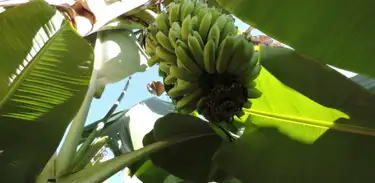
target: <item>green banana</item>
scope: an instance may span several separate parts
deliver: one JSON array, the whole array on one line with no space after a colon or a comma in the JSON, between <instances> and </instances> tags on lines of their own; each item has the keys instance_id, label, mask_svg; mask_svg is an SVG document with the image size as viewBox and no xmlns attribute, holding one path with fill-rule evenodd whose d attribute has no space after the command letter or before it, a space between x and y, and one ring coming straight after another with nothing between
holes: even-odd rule
<instances>
[{"instance_id":1,"label":"green banana","mask_svg":"<svg viewBox=\"0 0 375 183\"><path fill-rule=\"evenodd\" d=\"M185 68L181 60L177 58L177 66L180 68L185 69Z\"/></svg>"},{"instance_id":2,"label":"green banana","mask_svg":"<svg viewBox=\"0 0 375 183\"><path fill-rule=\"evenodd\" d=\"M176 45L176 46L180 46L186 50L188 50L189 49L187 44L181 40L177 40Z\"/></svg>"},{"instance_id":3,"label":"green banana","mask_svg":"<svg viewBox=\"0 0 375 183\"><path fill-rule=\"evenodd\" d=\"M180 4L174 4L176 3L172 4L172 3L168 6L170 6L169 9L169 23L172 24L175 22L178 22L179 21L180 13Z\"/></svg>"},{"instance_id":4,"label":"green banana","mask_svg":"<svg viewBox=\"0 0 375 183\"><path fill-rule=\"evenodd\" d=\"M155 54L162 59L167 62L174 63L176 63L177 57L173 54L164 49L162 46L158 46L155 51Z\"/></svg>"},{"instance_id":5,"label":"green banana","mask_svg":"<svg viewBox=\"0 0 375 183\"><path fill-rule=\"evenodd\" d=\"M234 53L229 65L228 70L229 73L240 75L242 73L243 73L248 66L252 66L252 67L258 62L257 59L258 57L254 54L253 49L254 51L253 47L249 47L248 42L244 36L242 35L236 35L238 36L242 36L243 38L239 40L239 41L235 49Z\"/></svg>"},{"instance_id":6,"label":"green banana","mask_svg":"<svg viewBox=\"0 0 375 183\"><path fill-rule=\"evenodd\" d=\"M179 66L172 65L170 68L170 74L178 79L184 80L186 81L195 82L199 80L199 76L196 75L189 72L184 69L177 67Z\"/></svg>"},{"instance_id":7,"label":"green banana","mask_svg":"<svg viewBox=\"0 0 375 183\"><path fill-rule=\"evenodd\" d=\"M229 65L227 71L232 74L236 74L237 70L238 67L247 60L251 58L252 54L253 51L249 49L246 49L247 40L245 39L243 35L237 35L238 42L235 46L233 55L229 63Z\"/></svg>"},{"instance_id":8,"label":"green banana","mask_svg":"<svg viewBox=\"0 0 375 183\"><path fill-rule=\"evenodd\" d=\"M255 88L257 84L254 80L250 82L243 84L246 86L244 87L251 88Z\"/></svg>"},{"instance_id":9,"label":"green banana","mask_svg":"<svg viewBox=\"0 0 375 183\"><path fill-rule=\"evenodd\" d=\"M158 31L155 25L151 24L150 24L147 30L148 30L148 35L150 36L147 36L151 38L153 42L157 43L156 35Z\"/></svg>"},{"instance_id":10,"label":"green banana","mask_svg":"<svg viewBox=\"0 0 375 183\"><path fill-rule=\"evenodd\" d=\"M200 19L202 19L206 14L210 12L209 9L210 8L201 8L200 10L199 8L197 15L199 18Z\"/></svg>"},{"instance_id":11,"label":"green banana","mask_svg":"<svg viewBox=\"0 0 375 183\"><path fill-rule=\"evenodd\" d=\"M240 77L239 81L243 83L244 84L249 83L259 76L259 75L261 71L261 67L262 69L261 64L260 66L259 64L254 67L248 67L247 71L241 76Z\"/></svg>"},{"instance_id":12,"label":"green banana","mask_svg":"<svg viewBox=\"0 0 375 183\"><path fill-rule=\"evenodd\" d=\"M146 37L145 42L146 42L146 46L149 46L152 50L156 51L155 50L157 46L158 45L153 42L155 41L151 41L153 40L149 37Z\"/></svg>"},{"instance_id":13,"label":"green banana","mask_svg":"<svg viewBox=\"0 0 375 183\"><path fill-rule=\"evenodd\" d=\"M158 56L154 55L150 57L147 61L148 66L150 67L160 62L160 58Z\"/></svg>"},{"instance_id":14,"label":"green banana","mask_svg":"<svg viewBox=\"0 0 375 183\"><path fill-rule=\"evenodd\" d=\"M215 67L216 63L215 62L215 51L216 53L215 42L213 40L209 40L205 46L204 49L204 54L203 60L204 58L204 63L205 67L204 67L207 72L211 74L214 74L216 70Z\"/></svg>"},{"instance_id":15,"label":"green banana","mask_svg":"<svg viewBox=\"0 0 375 183\"><path fill-rule=\"evenodd\" d=\"M208 5L205 3L200 2L196 2L195 7L192 13L193 15L197 15L199 14L201 10L208 9Z\"/></svg>"},{"instance_id":16,"label":"green banana","mask_svg":"<svg viewBox=\"0 0 375 183\"><path fill-rule=\"evenodd\" d=\"M220 45L218 49L218 53L216 61L216 69L219 74L225 72L227 68L234 50L234 46L236 39L236 37L234 36L227 36Z\"/></svg>"},{"instance_id":17,"label":"green banana","mask_svg":"<svg viewBox=\"0 0 375 183\"><path fill-rule=\"evenodd\" d=\"M195 5L195 7L192 13L192 15L198 15L201 10L203 9L207 9L208 7L209 6L205 3L199 2L197 1Z\"/></svg>"},{"instance_id":18,"label":"green banana","mask_svg":"<svg viewBox=\"0 0 375 183\"><path fill-rule=\"evenodd\" d=\"M193 31L193 36L197 38L199 42L199 43L203 49L204 46L204 43L200 35L197 31Z\"/></svg>"},{"instance_id":19,"label":"green banana","mask_svg":"<svg viewBox=\"0 0 375 183\"><path fill-rule=\"evenodd\" d=\"M182 38L185 42L188 38L188 36L192 30L192 20L190 15L187 15L183 21L182 20L181 32Z\"/></svg>"},{"instance_id":20,"label":"green banana","mask_svg":"<svg viewBox=\"0 0 375 183\"><path fill-rule=\"evenodd\" d=\"M168 95L173 98L180 97L192 92L193 91L197 88L199 87L198 83L194 82L195 83L187 82L186 82L182 84L179 83L180 80L178 78L177 81L178 84L173 87L173 88L168 91Z\"/></svg>"},{"instance_id":21,"label":"green banana","mask_svg":"<svg viewBox=\"0 0 375 183\"><path fill-rule=\"evenodd\" d=\"M171 26L170 31L171 29L178 32L182 31L181 30L181 27L179 23L175 22L171 24Z\"/></svg>"},{"instance_id":22,"label":"green banana","mask_svg":"<svg viewBox=\"0 0 375 183\"><path fill-rule=\"evenodd\" d=\"M194 30L198 28L199 27L198 22L198 16L193 16L191 22L192 20L192 29Z\"/></svg>"},{"instance_id":23,"label":"green banana","mask_svg":"<svg viewBox=\"0 0 375 183\"><path fill-rule=\"evenodd\" d=\"M174 48L176 47L176 43L179 38L180 40L181 34L180 36L180 32L178 32L172 29L171 28L168 34L168 37L171 44Z\"/></svg>"},{"instance_id":24,"label":"green banana","mask_svg":"<svg viewBox=\"0 0 375 183\"><path fill-rule=\"evenodd\" d=\"M160 77L165 78L168 74L164 72L160 69L160 63L159 65L158 74Z\"/></svg>"},{"instance_id":25,"label":"green banana","mask_svg":"<svg viewBox=\"0 0 375 183\"><path fill-rule=\"evenodd\" d=\"M202 70L200 68L191 58L188 52L181 46L177 46L175 50L176 55L177 57L181 62L181 63L186 70L193 74L198 75L198 76L202 74Z\"/></svg>"},{"instance_id":26,"label":"green banana","mask_svg":"<svg viewBox=\"0 0 375 183\"><path fill-rule=\"evenodd\" d=\"M250 88L252 89L247 89L247 94L248 98L252 99L257 98L259 98L262 94L262 92L255 88Z\"/></svg>"},{"instance_id":27,"label":"green banana","mask_svg":"<svg viewBox=\"0 0 375 183\"><path fill-rule=\"evenodd\" d=\"M185 96L177 102L176 107L177 108L179 109L184 107L191 103L196 105L196 103L197 103L202 92L202 89L201 88L197 88L197 89L190 93Z\"/></svg>"},{"instance_id":28,"label":"green banana","mask_svg":"<svg viewBox=\"0 0 375 183\"><path fill-rule=\"evenodd\" d=\"M168 51L172 53L174 52L174 48L169 39L168 36L167 36L161 31L160 31L156 34L156 38L160 45Z\"/></svg>"},{"instance_id":29,"label":"green banana","mask_svg":"<svg viewBox=\"0 0 375 183\"><path fill-rule=\"evenodd\" d=\"M210 10L212 17L212 22L211 27L213 25L218 18L220 16L221 16L222 13L215 8L213 7L211 7Z\"/></svg>"},{"instance_id":30,"label":"green banana","mask_svg":"<svg viewBox=\"0 0 375 183\"><path fill-rule=\"evenodd\" d=\"M258 55L260 54L253 54L253 56L249 59L250 58L246 59L251 61L246 62L242 62L239 66L239 67L236 68L236 72L235 74L239 76L243 75L246 72L250 72L253 67L254 69L254 67L258 62Z\"/></svg>"},{"instance_id":31,"label":"green banana","mask_svg":"<svg viewBox=\"0 0 375 183\"><path fill-rule=\"evenodd\" d=\"M198 30L201 37L203 41L207 41L207 36L210 30L211 24L211 20L212 18L211 13L206 13L208 14L205 14L200 23L199 28Z\"/></svg>"},{"instance_id":32,"label":"green banana","mask_svg":"<svg viewBox=\"0 0 375 183\"><path fill-rule=\"evenodd\" d=\"M203 48L199 42L199 41L195 36L191 35L189 35L188 40L188 45L190 52L193 56L195 61L199 66L200 68L204 68L203 53Z\"/></svg>"},{"instance_id":33,"label":"green banana","mask_svg":"<svg viewBox=\"0 0 375 183\"><path fill-rule=\"evenodd\" d=\"M186 16L191 14L193 12L194 8L194 3L193 3L190 1L185 1L185 2L181 4L180 15L180 21L183 22Z\"/></svg>"},{"instance_id":34,"label":"green banana","mask_svg":"<svg viewBox=\"0 0 375 183\"><path fill-rule=\"evenodd\" d=\"M145 49L145 53L151 56L155 55L155 50L150 47L150 46L146 44Z\"/></svg>"},{"instance_id":35,"label":"green banana","mask_svg":"<svg viewBox=\"0 0 375 183\"><path fill-rule=\"evenodd\" d=\"M220 42L222 42L222 40L226 37L230 35L236 35L237 33L237 29L235 25L231 22L227 22L220 35Z\"/></svg>"},{"instance_id":36,"label":"green banana","mask_svg":"<svg viewBox=\"0 0 375 183\"><path fill-rule=\"evenodd\" d=\"M155 20L156 27L161 30L165 33L168 33L169 29L169 24L168 15L166 13L162 13L158 15Z\"/></svg>"},{"instance_id":37,"label":"green banana","mask_svg":"<svg viewBox=\"0 0 375 183\"><path fill-rule=\"evenodd\" d=\"M174 5L177 5L177 4L176 4L177 2L176 1L175 2L172 2L167 5L166 8L168 10L168 14L170 14L171 11L172 11ZM179 5L179 4L178 5Z\"/></svg>"},{"instance_id":38,"label":"green banana","mask_svg":"<svg viewBox=\"0 0 375 183\"><path fill-rule=\"evenodd\" d=\"M217 25L219 29L220 32L223 30L227 22L227 18L226 14L221 14L216 20L214 24L215 25Z\"/></svg>"},{"instance_id":39,"label":"green banana","mask_svg":"<svg viewBox=\"0 0 375 183\"><path fill-rule=\"evenodd\" d=\"M159 65L159 70L160 70L165 73L168 74L170 73L171 64L170 64L166 62L164 62L162 61Z\"/></svg>"},{"instance_id":40,"label":"green banana","mask_svg":"<svg viewBox=\"0 0 375 183\"><path fill-rule=\"evenodd\" d=\"M227 15L226 17L228 24L229 22L234 23L235 22L235 18L231 15Z\"/></svg>"},{"instance_id":41,"label":"green banana","mask_svg":"<svg viewBox=\"0 0 375 183\"><path fill-rule=\"evenodd\" d=\"M252 102L248 100L243 107L243 108L250 109L252 105ZM251 93L254 91L250 91ZM258 89L258 91L259 91L259 90ZM249 94L249 91L248 92Z\"/></svg>"},{"instance_id":42,"label":"green banana","mask_svg":"<svg viewBox=\"0 0 375 183\"><path fill-rule=\"evenodd\" d=\"M176 78L171 75L167 75L164 80L164 82L166 85L170 85L174 84L177 80L177 78Z\"/></svg>"},{"instance_id":43,"label":"green banana","mask_svg":"<svg viewBox=\"0 0 375 183\"><path fill-rule=\"evenodd\" d=\"M218 25L215 24L210 30L208 34L207 40L210 41L208 40L213 40L215 43L215 48L217 48L219 44L220 36L220 31Z\"/></svg>"}]
</instances>

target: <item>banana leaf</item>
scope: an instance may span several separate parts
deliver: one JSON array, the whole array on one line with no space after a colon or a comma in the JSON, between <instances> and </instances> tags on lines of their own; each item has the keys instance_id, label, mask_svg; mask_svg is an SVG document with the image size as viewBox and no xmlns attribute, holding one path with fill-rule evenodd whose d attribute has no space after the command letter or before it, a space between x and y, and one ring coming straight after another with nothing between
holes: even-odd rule
<instances>
[{"instance_id":1,"label":"banana leaf","mask_svg":"<svg viewBox=\"0 0 375 183\"><path fill-rule=\"evenodd\" d=\"M375 40L373 33L375 30L375 19L373 19L373 8L375 5L375 1L369 0L365 0L358 2L354 2L350 0L313 0L309 1L287 0L217 0L220 6L224 8L246 23L255 27L269 36L294 48L296 51L314 59L331 65L340 68L374 78L375 74L373 58L374 49L372 44Z\"/></svg>"},{"instance_id":2,"label":"banana leaf","mask_svg":"<svg viewBox=\"0 0 375 183\"><path fill-rule=\"evenodd\" d=\"M1 153L0 158L0 182L33 182L54 153L68 125L80 107L88 88L93 68L93 50L85 40L81 38L61 13L43 1L31 1L31 2L14 7L0 14L0 53L1 57L0 70L0 146Z\"/></svg>"},{"instance_id":3,"label":"banana leaf","mask_svg":"<svg viewBox=\"0 0 375 183\"><path fill-rule=\"evenodd\" d=\"M233 143L226 143L219 151L214 159L223 169L243 182L281 183L298 182L314 183L315 182L346 183L359 182L364 183L373 182L375 176L372 172L372 168L375 162L373 156L375 149L371 144L375 139L375 131L371 119L367 120L364 124L357 121L346 113L336 109L324 106L295 91L277 79L267 69L263 68L260 75L256 80L258 84L257 88L264 93L259 99L252 100L253 104L251 109L247 110L248 118L244 135L238 140Z\"/></svg>"}]
</instances>

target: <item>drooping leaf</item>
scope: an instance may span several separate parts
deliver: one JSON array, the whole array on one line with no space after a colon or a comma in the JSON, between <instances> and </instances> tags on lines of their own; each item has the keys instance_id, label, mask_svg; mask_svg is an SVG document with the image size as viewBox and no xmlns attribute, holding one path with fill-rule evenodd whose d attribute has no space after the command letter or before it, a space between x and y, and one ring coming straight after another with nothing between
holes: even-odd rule
<instances>
[{"instance_id":1,"label":"drooping leaf","mask_svg":"<svg viewBox=\"0 0 375 183\"><path fill-rule=\"evenodd\" d=\"M99 69L98 78L96 84L97 84L98 92L97 97L101 94L100 90L104 90L104 86L109 83L112 83L120 81L132 74L139 72L143 72L147 67L147 61L148 57L139 44L135 36L131 31L125 30L111 30L101 31L97 33L97 39L95 45L95 55L100 59L102 64Z\"/></svg>"},{"instance_id":2,"label":"drooping leaf","mask_svg":"<svg viewBox=\"0 0 375 183\"><path fill-rule=\"evenodd\" d=\"M373 77L375 77L375 62L373 62L373 48L372 44L375 39L372 35L375 30L375 20L371 17L375 5L375 1L368 0L355 3L349 0L337 1L316 0L312 1L308 1L288 0L284 1L274 0L264 0L260 1L252 0L235 0L231 1L225 0L216 0L224 8L246 23L254 26L266 34L294 48L295 50L308 56L336 67Z\"/></svg>"},{"instance_id":3,"label":"drooping leaf","mask_svg":"<svg viewBox=\"0 0 375 183\"><path fill-rule=\"evenodd\" d=\"M222 140L209 126L205 121L193 116L174 113L170 113L161 118L156 121L154 128L151 132L146 135L143 141L144 145L151 144L158 141L162 141L171 137L176 136L187 135L192 136L201 134L202 138L196 138L170 147L150 155L150 158L155 165L164 169L173 175L183 178L184 180L196 182L203 182L207 181L211 168L213 156L218 148L220 147ZM220 170L219 170L215 179L222 179L226 174Z\"/></svg>"},{"instance_id":4,"label":"drooping leaf","mask_svg":"<svg viewBox=\"0 0 375 183\"><path fill-rule=\"evenodd\" d=\"M34 1L11 8L0 14L0 53L2 61L0 63L0 148L1 152L0 159L0 182L33 182L56 150L66 128L79 108L87 91L93 67L93 52L89 44L78 35L68 21L64 20L64 16L43 1Z\"/></svg>"},{"instance_id":5,"label":"drooping leaf","mask_svg":"<svg viewBox=\"0 0 375 183\"><path fill-rule=\"evenodd\" d=\"M365 126L371 128L375 128L375 122L371 122L375 117L375 95L338 72L324 64L315 60L305 57L291 49L283 48L277 48L262 46L260 50L260 63L279 80L288 86L324 106L332 108L345 112L350 118L350 123L353 125Z\"/></svg>"},{"instance_id":6,"label":"drooping leaf","mask_svg":"<svg viewBox=\"0 0 375 183\"><path fill-rule=\"evenodd\" d=\"M335 109L325 107L311 100L305 96L286 86L269 73L267 69L263 68L260 75L257 79L257 87L264 93L259 99L253 100L253 107L247 111L250 116L245 133L239 140L234 143L224 145L215 158L216 162L229 173L244 182L256 182L269 183L278 182L282 183L295 182L340 182L372 182L375 176L370 170L375 161L372 155L375 151L375 148L370 145L374 140L375 130L348 124L356 124L350 116Z\"/></svg>"}]
</instances>

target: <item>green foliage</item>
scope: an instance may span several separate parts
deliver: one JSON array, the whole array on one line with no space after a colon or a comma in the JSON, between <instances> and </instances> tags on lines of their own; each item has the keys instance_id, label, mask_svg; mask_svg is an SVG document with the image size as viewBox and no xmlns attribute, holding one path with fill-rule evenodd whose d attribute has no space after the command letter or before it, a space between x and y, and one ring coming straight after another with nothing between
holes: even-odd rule
<instances>
[{"instance_id":1,"label":"green foliage","mask_svg":"<svg viewBox=\"0 0 375 183\"><path fill-rule=\"evenodd\" d=\"M216 0L220 5L243 21L257 28L268 35L292 47L297 51L309 57L328 64L369 76L375 77L375 72L374 68L372 43L374 42L373 32L375 32L375 22L371 15L375 5L375 1L369 0L365 0L358 3L349 0L335 1L318 0L310 1L288 0L284 1L272 0L263 1L253 0L237 0L233 1L223 0Z\"/></svg>"},{"instance_id":2,"label":"green foliage","mask_svg":"<svg viewBox=\"0 0 375 183\"><path fill-rule=\"evenodd\" d=\"M0 25L1 29L0 36L1 41L0 48L0 53L2 60L0 64L0 148L1 152L0 157L0 182L33 182L37 176L54 153L68 124L77 112L87 91L93 67L93 49L75 31L69 21L65 20L64 16L43 1L32 1L32 2L14 7L0 14Z\"/></svg>"},{"instance_id":3,"label":"green foliage","mask_svg":"<svg viewBox=\"0 0 375 183\"><path fill-rule=\"evenodd\" d=\"M373 155L375 152L375 148L370 145L375 139L374 137L348 133L331 130L328 130L313 143L308 144L299 142L296 138L293 139L283 134L275 128L267 127L257 128L247 128L244 135L237 141L233 144L228 144L221 149L216 157L216 161L226 170L244 182L261 182L265 183L282 182L302 182L306 183L327 182L352 183L355 182L373 182L375 176L371 170L375 162ZM310 131L305 131L307 135L313 135L314 132L312 128ZM301 125L300 129L304 128Z\"/></svg>"},{"instance_id":4,"label":"green foliage","mask_svg":"<svg viewBox=\"0 0 375 183\"><path fill-rule=\"evenodd\" d=\"M158 141L163 141L172 137L177 136L186 135L190 136L201 135L201 137L193 139L165 149L150 155L153 164L166 170L170 173L189 181L198 182L206 182L211 169L213 156L222 143L222 139L211 129L207 122L193 116L174 113L170 113L157 120L152 131L146 135L143 141L144 145L152 144ZM221 172L217 178L215 176L216 180L222 178L223 172Z\"/></svg>"},{"instance_id":5,"label":"green foliage","mask_svg":"<svg viewBox=\"0 0 375 183\"><path fill-rule=\"evenodd\" d=\"M313 101L284 85L273 76L264 68L257 80L257 86L263 93L261 98L253 101L253 107L248 111L250 115L244 135L233 144L225 144L214 159L221 167L244 182L289 182L293 181L302 182L353 182L353 176L360 182L369 182L374 178L369 171L359 170L358 166L372 165L368 161L372 162L371 154L375 149L367 145L374 139L375 130L357 126L356 121L340 111L323 106ZM359 151L364 152L362 157Z\"/></svg>"},{"instance_id":6,"label":"green foliage","mask_svg":"<svg viewBox=\"0 0 375 183\"><path fill-rule=\"evenodd\" d=\"M113 107L105 118L83 128L93 95L99 98L106 84L117 82L137 72L144 72L148 56L142 48L143 35L137 39L131 29L143 27L155 18L153 12L144 10L145 6L135 9L126 17L114 19L89 39L95 49L95 74L93 66L94 52L91 46L76 32L64 15L43 1L34 1L10 8L0 14L0 53L2 60L0 66L0 182L36 182L42 183L54 178L63 183L79 182L83 183L102 182L125 167L129 167L134 175L144 182L180 183L217 181L225 183L250 182L272 183L277 182L328 182L332 183L373 182L375 176L372 172L375 149L371 144L375 139L375 103L374 80L361 75L349 79L327 66L328 64L375 78L374 65L371 61L373 36L375 24L371 16L375 4L372 0L356 3L346 0L340 2L319 0L302 2L294 0L281 1L271 0L264 1L242 0L232 1L224 0L208 1L209 6L221 7L260 30L295 49L260 47L259 58L262 68L255 87L263 93L260 98L251 100L252 105L241 118L235 118L236 124L245 127L244 133L234 143L222 139L228 134L206 121L190 115L175 113L173 104L154 98L148 99L131 108L112 115L117 105ZM114 153L116 157L108 161L92 165L90 161L102 146L108 146ZM74 117L74 122L59 154L54 153L66 128ZM164 5L170 4L171 0L164 0ZM82 148L76 150L80 143ZM97 128L103 124L103 129ZM149 17L142 21L142 17Z\"/></svg>"},{"instance_id":7,"label":"green foliage","mask_svg":"<svg viewBox=\"0 0 375 183\"><path fill-rule=\"evenodd\" d=\"M375 124L371 122L375 117L375 95L326 65L304 56L299 53L287 48L283 48L261 47L260 52L261 56L260 61L263 66L276 78L289 87L295 90L323 106L338 110L348 115L347 120L341 119L336 122L340 123L349 124L371 128L375 128ZM268 87L260 89L265 93L271 93L268 91L279 91L273 94L275 99L271 100L272 105L278 104L280 98L276 96L282 96L282 90L271 89L271 87L276 87L277 84L268 84L261 85ZM299 109L307 108L310 106L305 103L297 103L301 100L289 99L282 98L285 103L292 102ZM310 118L317 119L325 112L310 111L314 113ZM262 79L258 81L263 83ZM284 112L282 114L288 114Z\"/></svg>"}]
</instances>

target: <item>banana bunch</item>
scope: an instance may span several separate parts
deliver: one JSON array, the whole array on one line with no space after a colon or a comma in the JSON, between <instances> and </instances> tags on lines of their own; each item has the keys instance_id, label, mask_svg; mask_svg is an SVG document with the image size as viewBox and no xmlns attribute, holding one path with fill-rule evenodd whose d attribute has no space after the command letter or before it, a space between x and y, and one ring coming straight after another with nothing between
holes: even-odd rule
<instances>
[{"instance_id":1,"label":"banana bunch","mask_svg":"<svg viewBox=\"0 0 375 183\"><path fill-rule=\"evenodd\" d=\"M254 51L254 45L242 34L238 34L238 29L234 24L234 18L230 15L225 14L213 7L208 7L205 2L198 0L176 0L167 6L167 11L159 14L154 23L148 27L145 43L146 53L151 56L147 63L151 66L159 63L159 73L163 77L167 92L175 104L177 109L185 113L191 113L196 111L212 122L231 121L234 115L240 117L244 114L241 108L251 108L251 103L250 99L261 97L261 92L255 88L256 84L254 80L259 74L262 66L258 64L258 53Z\"/></svg>"}]
</instances>

